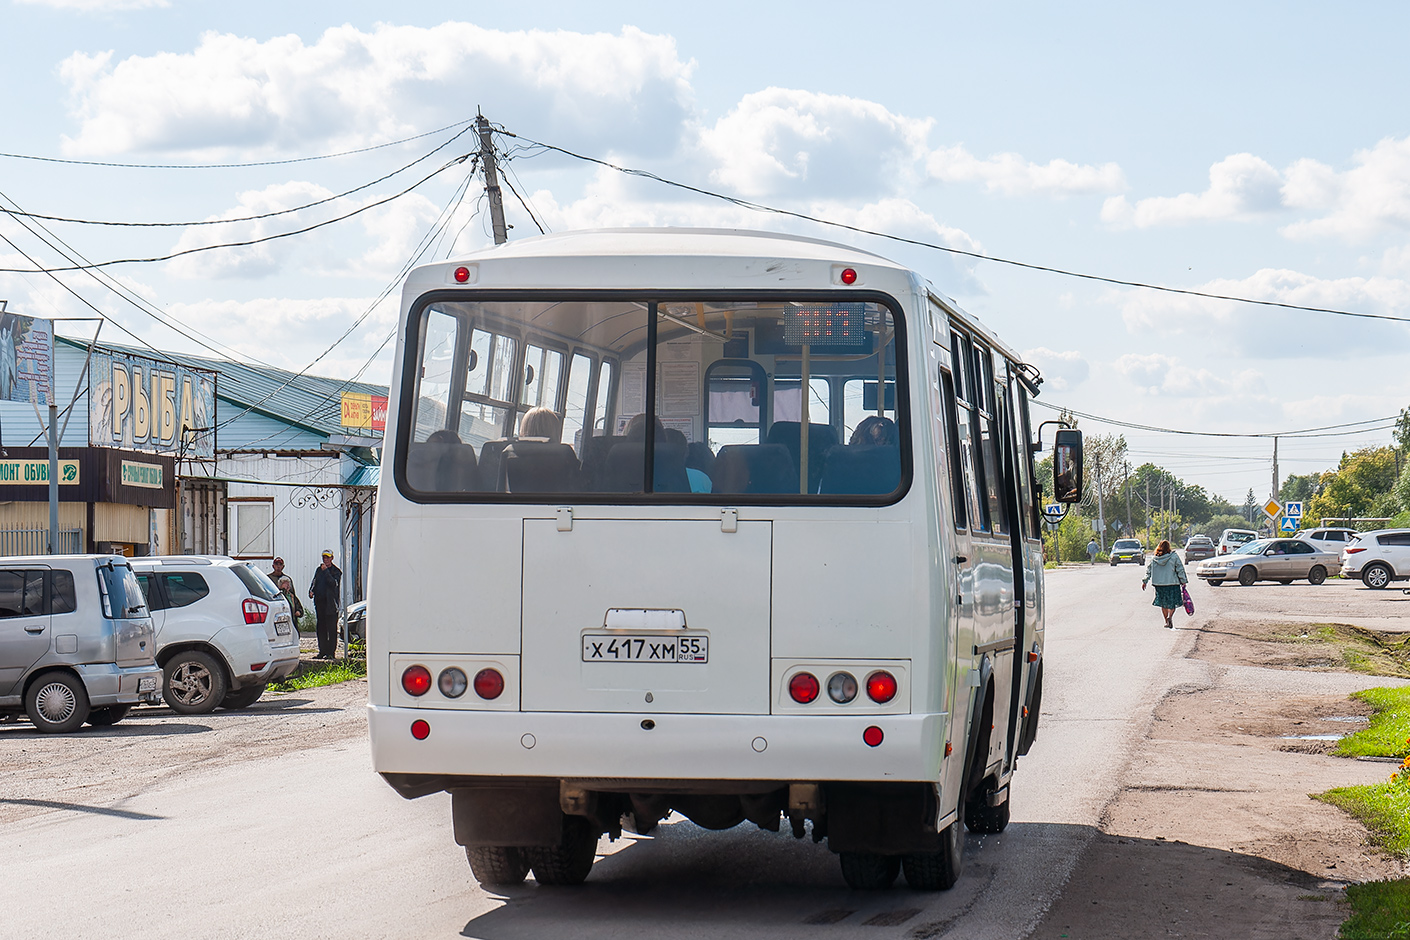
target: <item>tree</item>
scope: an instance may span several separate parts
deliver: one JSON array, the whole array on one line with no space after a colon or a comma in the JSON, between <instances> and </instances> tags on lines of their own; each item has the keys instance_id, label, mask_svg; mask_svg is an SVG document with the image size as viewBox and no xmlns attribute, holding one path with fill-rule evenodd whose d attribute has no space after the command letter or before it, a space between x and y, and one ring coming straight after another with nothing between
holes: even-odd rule
<instances>
[{"instance_id":1,"label":"tree","mask_svg":"<svg viewBox=\"0 0 1410 940\"><path fill-rule=\"evenodd\" d=\"M1296 501L1308 502L1318 489L1321 473L1303 475L1290 474L1281 487L1278 494L1278 498L1281 502Z\"/></svg>"},{"instance_id":2,"label":"tree","mask_svg":"<svg viewBox=\"0 0 1410 940\"><path fill-rule=\"evenodd\" d=\"M1396 451L1392 446L1366 448L1343 455L1337 470L1321 476L1321 492L1315 495L1307 508L1310 519L1373 517L1393 517L1400 507L1394 489L1397 483Z\"/></svg>"},{"instance_id":3,"label":"tree","mask_svg":"<svg viewBox=\"0 0 1410 940\"><path fill-rule=\"evenodd\" d=\"M1251 487L1247 493L1242 509L1245 520L1252 526L1254 519L1254 515L1258 510L1258 502Z\"/></svg>"}]
</instances>

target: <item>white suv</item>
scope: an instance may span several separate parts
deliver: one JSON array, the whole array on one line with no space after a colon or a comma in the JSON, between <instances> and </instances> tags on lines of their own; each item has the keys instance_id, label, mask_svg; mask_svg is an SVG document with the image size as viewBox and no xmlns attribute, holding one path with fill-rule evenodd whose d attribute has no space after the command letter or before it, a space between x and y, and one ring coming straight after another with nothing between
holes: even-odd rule
<instances>
[{"instance_id":1,"label":"white suv","mask_svg":"<svg viewBox=\"0 0 1410 940\"><path fill-rule=\"evenodd\" d=\"M1342 551L1342 573L1344 577L1355 578L1359 577L1368 588L1379 589L1385 588L1393 581L1410 579L1410 529L1387 529L1363 533Z\"/></svg>"},{"instance_id":2,"label":"white suv","mask_svg":"<svg viewBox=\"0 0 1410 940\"><path fill-rule=\"evenodd\" d=\"M231 709L245 708L257 701L269 683L292 674L299 666L299 639L287 601L267 576L249 564L220 556L168 556L132 558L132 566L147 598L156 631L157 661L164 673L163 699L174 710L183 714L207 714L219 706Z\"/></svg>"},{"instance_id":3,"label":"white suv","mask_svg":"<svg viewBox=\"0 0 1410 940\"><path fill-rule=\"evenodd\" d=\"M1258 539L1259 535L1256 531L1230 528L1224 531L1218 544L1217 553L1221 556L1235 551L1243 545Z\"/></svg>"},{"instance_id":4,"label":"white suv","mask_svg":"<svg viewBox=\"0 0 1410 940\"><path fill-rule=\"evenodd\" d=\"M1312 543L1320 551L1325 551L1339 554L1348 544L1353 542L1359 535L1357 531L1349 528L1339 527L1319 528L1297 533L1296 538Z\"/></svg>"}]
</instances>

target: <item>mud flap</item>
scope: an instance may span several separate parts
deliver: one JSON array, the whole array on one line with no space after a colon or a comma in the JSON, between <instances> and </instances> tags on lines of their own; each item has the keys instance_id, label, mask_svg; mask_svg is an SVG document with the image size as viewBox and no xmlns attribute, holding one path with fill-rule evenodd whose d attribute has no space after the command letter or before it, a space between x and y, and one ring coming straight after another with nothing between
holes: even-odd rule
<instances>
[{"instance_id":1,"label":"mud flap","mask_svg":"<svg viewBox=\"0 0 1410 940\"><path fill-rule=\"evenodd\" d=\"M564 815L560 806L557 782L549 786L451 788L454 833L456 844L468 847L496 846L505 847L551 847L559 845L562 838Z\"/></svg>"}]
</instances>

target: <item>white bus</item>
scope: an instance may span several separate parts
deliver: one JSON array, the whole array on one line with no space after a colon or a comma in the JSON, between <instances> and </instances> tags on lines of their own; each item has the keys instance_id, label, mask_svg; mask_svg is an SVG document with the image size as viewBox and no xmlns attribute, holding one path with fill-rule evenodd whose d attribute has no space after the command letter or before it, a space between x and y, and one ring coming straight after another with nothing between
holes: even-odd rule
<instances>
[{"instance_id":1,"label":"white bus","mask_svg":"<svg viewBox=\"0 0 1410 940\"><path fill-rule=\"evenodd\" d=\"M647 833L673 811L710 830L748 823L828 842L852 888L886 888L902 869L913 888L947 889L959 875L964 829L997 833L1007 825L1010 778L1036 734L1042 690L1043 558L1028 401L1041 381L1034 369L915 273L864 250L807 238L741 231L624 229L561 234L519 241L413 271L405 288L372 560L368 652L373 767L404 797L450 792L454 833L480 883L577 884L588 876L601 834ZM1080 435L1062 430L1058 465L1058 499L1080 498Z\"/></svg>"}]
</instances>

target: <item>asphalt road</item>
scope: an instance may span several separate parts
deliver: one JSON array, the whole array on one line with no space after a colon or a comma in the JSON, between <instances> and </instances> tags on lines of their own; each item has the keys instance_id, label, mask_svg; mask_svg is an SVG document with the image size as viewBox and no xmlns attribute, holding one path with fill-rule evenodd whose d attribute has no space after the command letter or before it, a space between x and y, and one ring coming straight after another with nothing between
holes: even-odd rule
<instances>
[{"instance_id":1,"label":"asphalt road","mask_svg":"<svg viewBox=\"0 0 1410 940\"><path fill-rule=\"evenodd\" d=\"M321 725L330 724L330 694L305 693L300 705L263 703L243 714L220 713L183 726L210 754L175 773L169 742L155 770L143 768L143 748L158 748L162 716L132 719L101 734L85 732L61 742L10 726L0 733L0 929L4 937L207 938L265 936L360 938L721 937L809 938L847 935L866 924L865 936L1020 937L1030 930L1061 887L1111 797L1161 695L1191 667L1170 653L1180 631L1165 631L1135 568L1097 567L1050 572L1045 697L1038 743L1020 764L1013 788L1013 822L1002 836L967 837L964 877L949 893L923 894L899 886L884 892L850 892L827 848L744 825L728 832L705 832L686 822L662 825L652 837L607 842L587 884L577 889L540 888L532 882L507 892L485 892L471 880L462 850L453 843L446 794L404 802L371 772L365 737L349 733L308 748L295 736L244 759L218 737L237 728L296 722L305 708L323 712ZM83 775L120 765L124 788L108 783L86 792ZM76 769L37 791L26 783L55 762ZM360 709L345 688L341 713L354 731Z\"/></svg>"}]
</instances>

